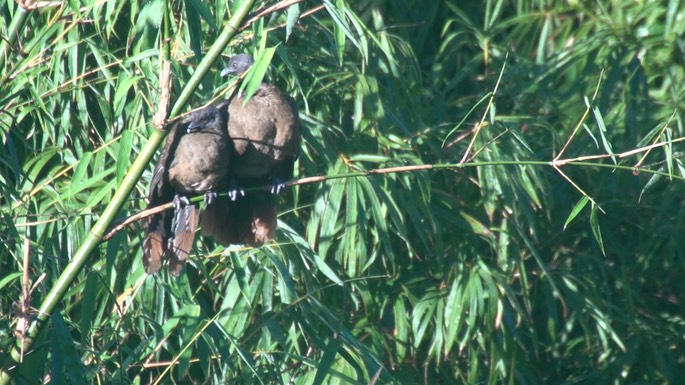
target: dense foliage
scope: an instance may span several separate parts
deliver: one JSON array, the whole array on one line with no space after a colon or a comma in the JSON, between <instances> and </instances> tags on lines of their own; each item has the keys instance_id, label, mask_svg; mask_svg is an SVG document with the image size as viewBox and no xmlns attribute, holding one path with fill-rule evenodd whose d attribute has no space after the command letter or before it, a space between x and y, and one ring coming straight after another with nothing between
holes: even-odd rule
<instances>
[{"instance_id":1,"label":"dense foliage","mask_svg":"<svg viewBox=\"0 0 685 385\"><path fill-rule=\"evenodd\" d=\"M28 334L22 325L44 301L55 301L54 310L12 374L16 383L345 384L391 383L404 384L670 384L685 379L685 260L682 147L685 91L685 8L676 0L658 2L505 0L480 2L395 0L258 1L244 19L235 11L251 2L153 0L44 2L25 12L13 0L0 4L0 140L0 351L7 353ZM134 223L98 245L80 272L64 276L81 247L100 234L92 230L97 221L112 221L111 227L142 209L154 161L137 171L134 166L156 128L152 125L164 89L170 88L172 106L185 89L193 91L183 111L221 97L231 83L218 75L229 56L240 51L271 59L266 78L295 97L306 129L295 178L323 175L329 179L292 187L280 199L279 242L256 249L217 246L209 239L199 239L183 276L145 275L141 260L142 221ZM234 17L240 28L218 61L202 60ZM103 214L117 191L125 191L125 174L142 176L113 219ZM50 296L61 276L67 283L63 299ZM159 74L167 61L172 65L169 85ZM407 172L375 173L370 170L407 166ZM435 165L432 170L410 170L425 163Z\"/></svg>"}]
</instances>

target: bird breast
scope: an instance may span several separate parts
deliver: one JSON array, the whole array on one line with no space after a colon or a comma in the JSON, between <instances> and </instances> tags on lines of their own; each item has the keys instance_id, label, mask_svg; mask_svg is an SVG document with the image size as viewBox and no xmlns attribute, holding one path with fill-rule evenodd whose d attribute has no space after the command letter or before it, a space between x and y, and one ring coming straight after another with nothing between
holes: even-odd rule
<instances>
[{"instance_id":1,"label":"bird breast","mask_svg":"<svg viewBox=\"0 0 685 385\"><path fill-rule=\"evenodd\" d=\"M230 152L225 139L215 133L198 132L184 135L180 140L168 173L169 181L178 193L201 193L217 189L228 173Z\"/></svg>"}]
</instances>

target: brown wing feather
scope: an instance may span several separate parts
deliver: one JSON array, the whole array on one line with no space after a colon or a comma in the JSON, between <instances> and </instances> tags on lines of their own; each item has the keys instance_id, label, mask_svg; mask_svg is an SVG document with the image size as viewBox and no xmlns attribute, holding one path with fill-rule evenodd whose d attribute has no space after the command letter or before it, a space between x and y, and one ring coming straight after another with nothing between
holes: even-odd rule
<instances>
[{"instance_id":1,"label":"brown wing feather","mask_svg":"<svg viewBox=\"0 0 685 385\"><path fill-rule=\"evenodd\" d=\"M199 209L195 204L190 204L176 211L173 229L174 236L173 237L170 253L168 253L169 259L169 270L172 275L177 276L179 275L190 251L194 243L195 235L195 230L197 229L199 218Z\"/></svg>"},{"instance_id":2,"label":"brown wing feather","mask_svg":"<svg viewBox=\"0 0 685 385\"><path fill-rule=\"evenodd\" d=\"M143 243L143 262L145 269L148 274L153 274L160 270L165 255L168 254L168 241L171 235L168 230L171 225L171 215L166 211L151 216L148 220L148 224ZM166 174L173 157L169 155L174 153L182 134L177 134L181 129L181 122L179 121L172 126L166 138L164 147L158 158L150 184L148 196L148 209L170 201L174 195L173 189L170 185Z\"/></svg>"}]
</instances>

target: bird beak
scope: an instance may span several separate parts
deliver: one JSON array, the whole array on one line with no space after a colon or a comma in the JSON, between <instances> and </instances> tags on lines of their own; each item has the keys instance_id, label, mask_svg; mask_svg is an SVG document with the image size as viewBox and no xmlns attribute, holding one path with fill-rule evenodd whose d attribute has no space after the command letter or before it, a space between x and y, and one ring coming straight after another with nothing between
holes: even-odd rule
<instances>
[{"instance_id":1,"label":"bird beak","mask_svg":"<svg viewBox=\"0 0 685 385\"><path fill-rule=\"evenodd\" d=\"M198 130L200 128L194 123L196 122L192 122L188 124L187 129L187 133L191 133Z\"/></svg>"},{"instance_id":2,"label":"bird beak","mask_svg":"<svg viewBox=\"0 0 685 385\"><path fill-rule=\"evenodd\" d=\"M221 71L220 76L225 76L230 75L235 73L230 67L228 68L226 68Z\"/></svg>"}]
</instances>

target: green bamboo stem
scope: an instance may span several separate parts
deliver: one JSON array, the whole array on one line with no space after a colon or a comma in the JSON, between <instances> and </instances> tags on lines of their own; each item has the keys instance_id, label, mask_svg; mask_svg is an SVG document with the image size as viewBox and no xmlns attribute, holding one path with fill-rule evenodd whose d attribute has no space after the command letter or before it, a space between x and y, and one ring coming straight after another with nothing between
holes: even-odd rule
<instances>
[{"instance_id":1,"label":"green bamboo stem","mask_svg":"<svg viewBox=\"0 0 685 385\"><path fill-rule=\"evenodd\" d=\"M65 293L76 279L79 272L92 252L99 244L103 235L112 222L138 181L143 172L166 135L166 131L154 130L151 136L145 145L122 181L120 186L103 212L101 218L95 223L88 236L75 253L63 272L54 283L51 289L43 300L37 312L37 316L30 325L22 342L17 339L11 352L3 358L2 366L0 370L0 385L7 385L20 365L22 352L30 352L37 337L46 324L49 317L63 298ZM242 3L207 54L181 93L171 112L170 117L177 116L198 86L202 78L235 34L254 4L254 0L249 0ZM16 21L17 26L24 22Z\"/></svg>"}]
</instances>

